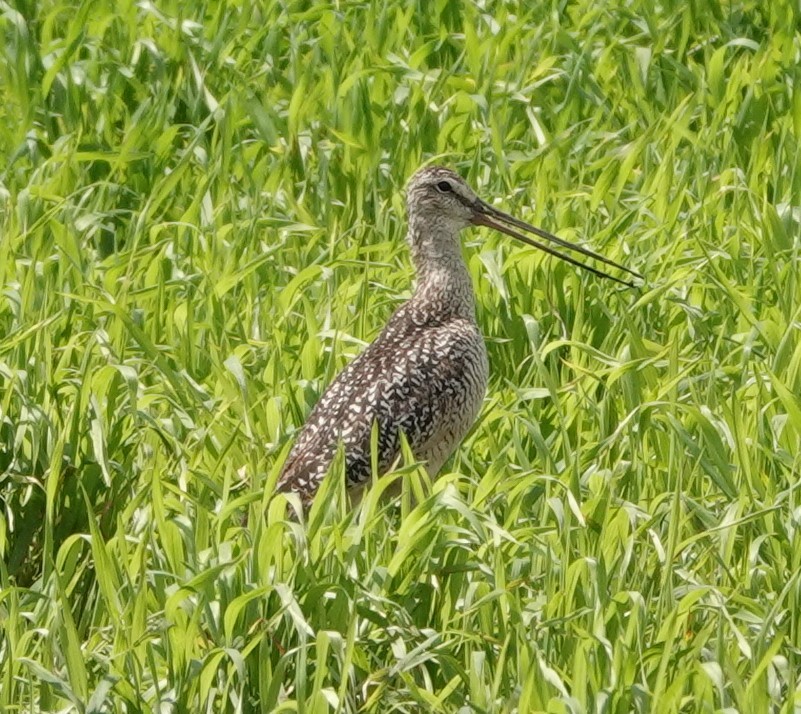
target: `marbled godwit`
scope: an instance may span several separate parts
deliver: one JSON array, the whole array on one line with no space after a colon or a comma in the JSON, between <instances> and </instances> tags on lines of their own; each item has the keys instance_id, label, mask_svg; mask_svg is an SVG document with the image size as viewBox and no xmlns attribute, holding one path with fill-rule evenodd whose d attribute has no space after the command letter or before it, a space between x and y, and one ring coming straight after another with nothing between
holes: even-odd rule
<instances>
[{"instance_id":1,"label":"marbled godwit","mask_svg":"<svg viewBox=\"0 0 801 714\"><path fill-rule=\"evenodd\" d=\"M473 424L483 400L488 380L488 364L485 344L476 320L474 292L459 240L460 231L471 225L488 226L599 275L629 286L634 284L586 264L520 232L524 231L640 278L639 274L596 253L566 241L515 218L482 201L460 177L449 169L433 166L419 170L407 185L408 239L418 281L412 298L397 310L374 342L339 374L320 399L300 431L278 481L278 490L299 493L305 504L312 500L341 442L343 446L348 486L356 490L371 479L371 435L374 422L378 428L378 471L384 474L398 456L403 431L416 458L424 462L432 476L437 473Z\"/></svg>"}]
</instances>

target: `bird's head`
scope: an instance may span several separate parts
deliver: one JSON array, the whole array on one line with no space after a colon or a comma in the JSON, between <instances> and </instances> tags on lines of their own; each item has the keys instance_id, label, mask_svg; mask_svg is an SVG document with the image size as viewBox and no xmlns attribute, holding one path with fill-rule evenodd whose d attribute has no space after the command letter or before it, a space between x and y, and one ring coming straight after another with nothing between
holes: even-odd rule
<instances>
[{"instance_id":1,"label":"bird's head","mask_svg":"<svg viewBox=\"0 0 801 714\"><path fill-rule=\"evenodd\" d=\"M417 171L407 183L407 207L410 220L425 222L429 224L447 223L448 227L460 230L471 224L479 200L476 194L461 177L450 169L438 166L427 166Z\"/></svg>"},{"instance_id":2,"label":"bird's head","mask_svg":"<svg viewBox=\"0 0 801 714\"><path fill-rule=\"evenodd\" d=\"M412 176L407 185L407 207L410 224L414 229L409 233L414 241L415 236L438 235L446 240L471 224L488 226L577 266L630 287L635 286L632 282L617 277L581 262L575 258L539 241L523 235L520 231L535 235L549 242L614 267L642 280L642 275L582 246L568 242L550 233L509 215L481 199L460 176L451 170L440 166L427 166L420 169Z\"/></svg>"}]
</instances>

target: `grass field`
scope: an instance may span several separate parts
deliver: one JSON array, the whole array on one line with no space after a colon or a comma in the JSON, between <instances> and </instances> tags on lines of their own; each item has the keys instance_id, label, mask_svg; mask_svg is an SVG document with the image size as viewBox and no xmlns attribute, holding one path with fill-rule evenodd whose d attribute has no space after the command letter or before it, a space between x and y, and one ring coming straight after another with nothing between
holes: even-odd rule
<instances>
[{"instance_id":1,"label":"grass field","mask_svg":"<svg viewBox=\"0 0 801 714\"><path fill-rule=\"evenodd\" d=\"M801 711L801 12L798 3L724 0L484 2L234 2L6 0L0 3L0 693L2 712L753 712ZM630 291L480 229L466 234L466 249L491 362L491 385L479 422L435 484L413 463L377 483L361 506L349 511L335 476L302 524L289 518L293 505L271 493L294 432L337 371L362 349L410 292L412 274L404 241L404 181L431 158L451 166L502 208L643 272L646 286ZM399 500L378 498L398 478L405 484Z\"/></svg>"}]
</instances>

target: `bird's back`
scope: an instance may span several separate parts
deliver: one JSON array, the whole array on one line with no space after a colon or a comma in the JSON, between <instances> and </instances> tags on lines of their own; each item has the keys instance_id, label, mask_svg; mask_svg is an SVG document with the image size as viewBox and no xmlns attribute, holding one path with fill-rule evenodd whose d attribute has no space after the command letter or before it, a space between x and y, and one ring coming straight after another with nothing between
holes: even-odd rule
<instances>
[{"instance_id":1,"label":"bird's back","mask_svg":"<svg viewBox=\"0 0 801 714\"><path fill-rule=\"evenodd\" d=\"M405 434L416 458L425 461L430 472L436 474L475 420L486 390L488 369L485 345L475 319L462 313L432 311L413 299L398 310L375 341L340 374L321 397L298 436L284 466L278 485L279 490L298 492L306 502L314 495L341 442L344 450L346 476L349 488L361 485L371 478L371 446L373 423L378 427L378 471L384 474L399 454L401 433Z\"/></svg>"}]
</instances>

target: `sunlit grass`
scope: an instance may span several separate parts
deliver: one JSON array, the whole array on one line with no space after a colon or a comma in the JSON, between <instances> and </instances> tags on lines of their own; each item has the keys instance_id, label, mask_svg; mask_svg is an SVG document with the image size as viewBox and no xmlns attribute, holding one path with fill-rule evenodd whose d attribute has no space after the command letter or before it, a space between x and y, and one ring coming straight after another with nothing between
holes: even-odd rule
<instances>
[{"instance_id":1,"label":"sunlit grass","mask_svg":"<svg viewBox=\"0 0 801 714\"><path fill-rule=\"evenodd\" d=\"M786 2L422 3L115 3L0 5L0 496L0 710L96 712L204 711L793 712L799 707L801 467L801 89L797 6ZM630 291L478 230L465 238L491 363L491 387L479 422L435 485L414 466L382 479L352 512L334 478L303 525L271 491L291 437L323 389L409 293L412 276L404 243L403 182L432 156L456 168L486 197L568 239L581 241L647 275L645 288ZM397 500L378 497L397 478L405 482Z\"/></svg>"}]
</instances>

